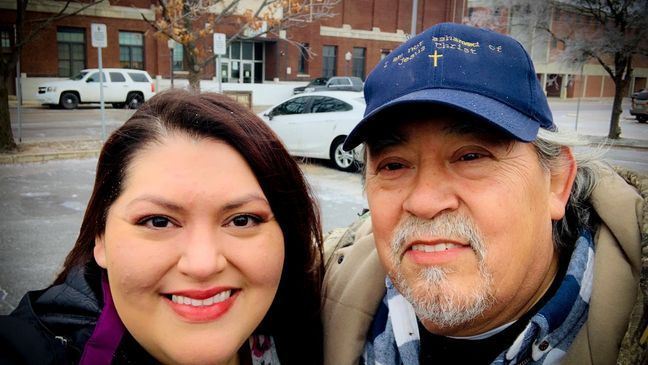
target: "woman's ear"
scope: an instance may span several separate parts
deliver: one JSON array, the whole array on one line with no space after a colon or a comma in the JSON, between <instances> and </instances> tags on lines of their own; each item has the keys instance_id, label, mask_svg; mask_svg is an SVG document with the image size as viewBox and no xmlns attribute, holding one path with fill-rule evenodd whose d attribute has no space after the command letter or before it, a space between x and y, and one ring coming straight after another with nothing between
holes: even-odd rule
<instances>
[{"instance_id":1,"label":"woman's ear","mask_svg":"<svg viewBox=\"0 0 648 365\"><path fill-rule=\"evenodd\" d=\"M99 266L105 269L106 269L106 263L105 248L104 237L102 236L98 236L95 238L94 255L95 260Z\"/></svg>"},{"instance_id":2,"label":"woman's ear","mask_svg":"<svg viewBox=\"0 0 648 365\"><path fill-rule=\"evenodd\" d=\"M550 208L550 212L552 220L558 220L563 218L565 214L565 208L567 204L576 175L577 167L574 157L570 148L563 147L561 153L560 161L557 162L556 165L551 167Z\"/></svg>"}]
</instances>

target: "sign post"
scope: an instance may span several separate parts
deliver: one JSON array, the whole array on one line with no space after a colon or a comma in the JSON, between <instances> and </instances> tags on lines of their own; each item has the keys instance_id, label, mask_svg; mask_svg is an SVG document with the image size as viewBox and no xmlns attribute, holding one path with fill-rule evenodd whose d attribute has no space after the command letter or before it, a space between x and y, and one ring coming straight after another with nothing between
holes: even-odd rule
<instances>
[{"instance_id":1,"label":"sign post","mask_svg":"<svg viewBox=\"0 0 648 365\"><path fill-rule=\"evenodd\" d=\"M16 65L16 84L17 106L17 113L18 127L19 143L22 143L22 100L21 71L20 67L21 59L20 53L18 53L18 57ZM17 36L16 33L17 29L14 25L14 40Z\"/></svg>"},{"instance_id":2,"label":"sign post","mask_svg":"<svg viewBox=\"0 0 648 365\"><path fill-rule=\"evenodd\" d=\"M93 23L91 25L91 32L92 46L98 49L98 62L100 86L100 98L101 120L102 132L101 136L102 140L106 140L106 124L105 117L104 94L103 86L104 80L104 76L102 64L102 48L107 48L107 32L105 24Z\"/></svg>"},{"instance_id":3,"label":"sign post","mask_svg":"<svg viewBox=\"0 0 648 365\"><path fill-rule=\"evenodd\" d=\"M174 71L173 67L174 59L174 50L176 42L172 39L169 39L167 42L168 47L170 51L170 79L171 89L175 88L174 87Z\"/></svg>"},{"instance_id":4,"label":"sign post","mask_svg":"<svg viewBox=\"0 0 648 365\"><path fill-rule=\"evenodd\" d=\"M214 45L213 48L214 53L217 57L216 73L218 80L218 89L219 93L222 93L222 85L221 62L221 55L225 55L227 53L226 40L226 35L223 33L214 33L213 36Z\"/></svg>"}]
</instances>

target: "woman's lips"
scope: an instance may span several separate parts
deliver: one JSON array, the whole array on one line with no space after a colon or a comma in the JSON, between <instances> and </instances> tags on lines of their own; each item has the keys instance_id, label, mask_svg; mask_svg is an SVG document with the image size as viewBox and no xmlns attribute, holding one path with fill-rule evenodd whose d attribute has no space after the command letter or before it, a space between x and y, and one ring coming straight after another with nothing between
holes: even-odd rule
<instances>
[{"instance_id":1,"label":"woman's lips","mask_svg":"<svg viewBox=\"0 0 648 365\"><path fill-rule=\"evenodd\" d=\"M226 313L236 300L240 292L240 289L228 288L220 288L203 291L182 291L164 295L164 298L177 315L190 322L205 322L214 321Z\"/></svg>"}]
</instances>

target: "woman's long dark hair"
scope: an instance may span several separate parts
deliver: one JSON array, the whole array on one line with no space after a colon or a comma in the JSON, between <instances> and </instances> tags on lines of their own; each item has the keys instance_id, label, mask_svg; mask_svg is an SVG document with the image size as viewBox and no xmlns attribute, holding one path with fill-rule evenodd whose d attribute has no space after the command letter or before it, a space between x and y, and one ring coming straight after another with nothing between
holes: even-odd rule
<instances>
[{"instance_id":1,"label":"woman's long dark hair","mask_svg":"<svg viewBox=\"0 0 648 365\"><path fill-rule=\"evenodd\" d=\"M71 269L82 266L98 269L93 253L96 238L104 233L108 209L121 193L125 171L136 153L146 146L161 140L168 133L180 132L196 138L208 138L223 141L237 150L248 163L267 198L284 236L285 261L278 291L271 308L257 331L272 335L276 342L281 364L322 364L322 337L320 293L322 276L322 236L316 203L299 167L287 152L277 137L262 120L237 102L219 94L208 93L195 95L178 89L158 94L145 103L128 121L110 136L103 147L98 162L95 183L82 223L76 244L66 258L63 269L53 284L62 283Z\"/></svg>"}]
</instances>

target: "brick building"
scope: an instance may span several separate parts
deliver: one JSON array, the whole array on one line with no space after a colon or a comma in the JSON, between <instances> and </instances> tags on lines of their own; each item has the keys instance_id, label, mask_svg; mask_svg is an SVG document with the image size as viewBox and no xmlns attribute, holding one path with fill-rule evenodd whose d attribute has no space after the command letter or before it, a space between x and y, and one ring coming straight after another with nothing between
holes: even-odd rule
<instances>
[{"instance_id":1,"label":"brick building","mask_svg":"<svg viewBox=\"0 0 648 365\"><path fill-rule=\"evenodd\" d=\"M229 45L228 54L222 58L221 81L228 83L261 83L269 81L306 81L320 76L355 75L364 79L379 60L405 40L412 27L413 0L341 0L334 10L336 17L307 23L280 36L259 37L248 41L233 42ZM156 38L143 17L154 18L152 7L156 0L107 0L78 14L54 22L25 48L21 56L21 72L29 78L51 77L70 77L83 68L98 67L97 52L91 45L90 23L106 23L108 35L108 47L103 50L103 66L146 69L153 77L169 78L172 64L175 78L183 78L186 74L180 45L173 48L173 59L165 39ZM551 96L574 97L582 94L587 97L608 97L613 95L612 81L597 64L586 65L582 73L551 61L551 55L557 47L549 41L539 45L522 41L533 56L539 76L547 85L547 94ZM467 22L476 11L484 10L484 0L417 0L415 28L417 32L440 22ZM0 0L0 45L4 52L13 39L13 25L15 21L15 0ZM31 19L50 15L60 7L63 1L55 0L30 1L27 17ZM635 90L646 86L648 63L644 58L635 63L635 76L629 90ZM213 63L204 70L203 79L213 79L216 73ZM516 35L514 30L505 22L500 31ZM235 29L217 28L217 31L232 35ZM304 52L294 44L299 44L311 52ZM505 10L500 16L507 18Z\"/></svg>"}]
</instances>

